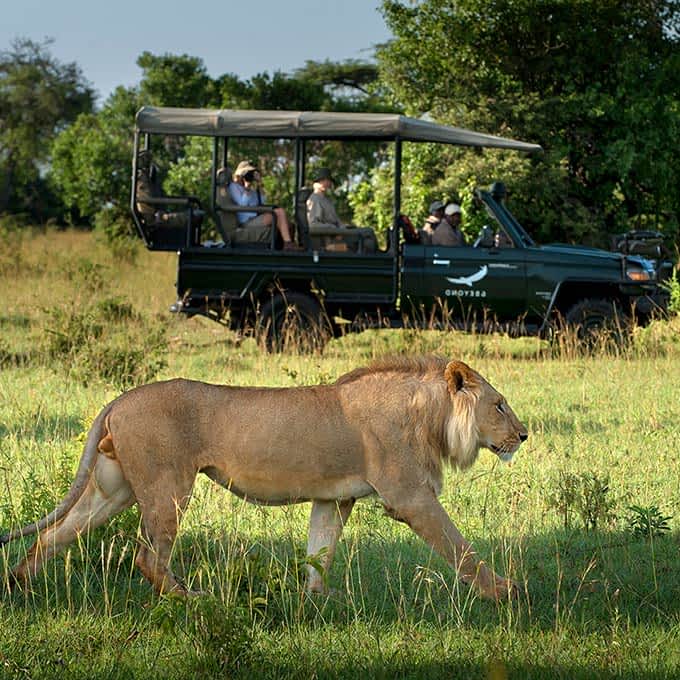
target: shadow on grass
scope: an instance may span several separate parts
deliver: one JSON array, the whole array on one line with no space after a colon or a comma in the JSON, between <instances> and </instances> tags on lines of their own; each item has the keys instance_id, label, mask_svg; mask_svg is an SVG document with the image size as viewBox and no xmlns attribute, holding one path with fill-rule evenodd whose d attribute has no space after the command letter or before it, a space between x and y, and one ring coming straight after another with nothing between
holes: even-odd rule
<instances>
[{"instance_id":1,"label":"shadow on grass","mask_svg":"<svg viewBox=\"0 0 680 680\"><path fill-rule=\"evenodd\" d=\"M191 586L227 602L249 609L273 625L294 623L296 619L344 624L359 620L387 625L405 622L483 629L510 620L519 629L550 631L566 626L593 633L621 621L670 630L680 620L680 572L677 568L680 533L668 534L649 541L621 532L556 531L503 545L482 540L474 542L479 555L503 575L508 574L520 585L521 595L515 603L485 601L456 579L452 569L415 536L387 540L373 535L341 541L328 581L333 593L330 597L304 597L304 544L296 539L275 538L257 542L245 534L212 534L208 532L182 532L176 546L173 568ZM133 565L135 515L121 515L120 524L94 531L84 552L74 544L71 557L57 556L34 584L30 607L39 610L52 608L99 609L105 599L114 608L144 607L157 598ZM14 561L30 542L10 544L0 557L0 578L3 562ZM3 599L9 598L20 608L24 593L7 594L5 581ZM108 566L104 568L102 555L108 555ZM58 592L69 590L68 599Z\"/></svg>"}]
</instances>

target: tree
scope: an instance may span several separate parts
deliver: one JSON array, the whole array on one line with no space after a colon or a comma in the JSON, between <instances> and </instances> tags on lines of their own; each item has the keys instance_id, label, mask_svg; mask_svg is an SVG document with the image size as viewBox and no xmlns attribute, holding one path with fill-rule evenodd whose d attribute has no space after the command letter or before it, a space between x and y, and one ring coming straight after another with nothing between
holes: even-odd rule
<instances>
[{"instance_id":1,"label":"tree","mask_svg":"<svg viewBox=\"0 0 680 680\"><path fill-rule=\"evenodd\" d=\"M396 38L377 52L382 79L412 114L428 113L439 121L541 142L546 150L542 160L535 161L527 179L542 192L540 213L532 204L537 200L520 188L514 197L525 220L551 237L604 242L604 232L645 225L663 226L662 213L679 211L676 187L680 168L670 140L680 131L678 95L680 82L678 43L680 24L678 0L428 0L415 4L384 0L382 13ZM493 179L494 162L488 162L485 175ZM460 164L460 152L446 159Z\"/></svg>"},{"instance_id":2,"label":"tree","mask_svg":"<svg viewBox=\"0 0 680 680\"><path fill-rule=\"evenodd\" d=\"M73 211L76 220L84 219L90 222L103 208L112 209L120 216L127 215L130 196L132 143L131 126L139 100L136 90L118 87L98 114L82 114L56 138L52 146L50 180L59 192L66 207Z\"/></svg>"},{"instance_id":3,"label":"tree","mask_svg":"<svg viewBox=\"0 0 680 680\"><path fill-rule=\"evenodd\" d=\"M201 59L187 55L174 55L170 54L154 55L145 50L136 61L143 72L140 88L141 101L146 105L185 107L202 107L210 105L214 100L213 83Z\"/></svg>"},{"instance_id":4,"label":"tree","mask_svg":"<svg viewBox=\"0 0 680 680\"><path fill-rule=\"evenodd\" d=\"M0 211L27 212L35 219L41 220L49 215L49 204L56 199L45 194L46 188L41 176L41 169L49 159L50 144L54 137L82 112L91 112L93 105L94 93L75 63L62 64L53 58L49 51L50 39L39 44L27 39L16 39L9 50L0 52Z\"/></svg>"}]
</instances>

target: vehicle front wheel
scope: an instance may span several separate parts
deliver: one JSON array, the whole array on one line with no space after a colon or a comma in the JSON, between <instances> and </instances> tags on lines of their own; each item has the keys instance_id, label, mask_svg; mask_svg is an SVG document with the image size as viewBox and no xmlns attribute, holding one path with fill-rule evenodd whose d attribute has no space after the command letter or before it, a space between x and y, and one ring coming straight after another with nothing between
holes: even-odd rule
<instances>
[{"instance_id":1,"label":"vehicle front wheel","mask_svg":"<svg viewBox=\"0 0 680 680\"><path fill-rule=\"evenodd\" d=\"M268 352L294 352L307 354L321 351L332 335L330 323L318 301L307 294L291 291L275 292L262 306L259 315L260 336Z\"/></svg>"},{"instance_id":2,"label":"vehicle front wheel","mask_svg":"<svg viewBox=\"0 0 680 680\"><path fill-rule=\"evenodd\" d=\"M567 325L575 330L578 338L585 341L591 342L599 337L607 337L619 343L625 336L627 323L624 315L619 312L615 304L610 300L595 298L593 299L584 299L573 305L566 313L565 320Z\"/></svg>"}]
</instances>

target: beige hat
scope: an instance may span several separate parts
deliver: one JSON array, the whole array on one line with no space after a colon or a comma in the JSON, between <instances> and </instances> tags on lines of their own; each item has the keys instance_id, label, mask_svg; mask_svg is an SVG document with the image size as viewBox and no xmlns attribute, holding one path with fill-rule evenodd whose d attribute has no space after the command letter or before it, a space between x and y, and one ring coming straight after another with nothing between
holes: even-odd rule
<instances>
[{"instance_id":1,"label":"beige hat","mask_svg":"<svg viewBox=\"0 0 680 680\"><path fill-rule=\"evenodd\" d=\"M251 171L257 171L257 169L250 160L244 160L239 163L234 173L234 177L241 177Z\"/></svg>"},{"instance_id":2,"label":"beige hat","mask_svg":"<svg viewBox=\"0 0 680 680\"><path fill-rule=\"evenodd\" d=\"M444 211L446 215L461 214L462 211L460 206L458 204L452 203L448 203L450 204L447 204Z\"/></svg>"}]
</instances>

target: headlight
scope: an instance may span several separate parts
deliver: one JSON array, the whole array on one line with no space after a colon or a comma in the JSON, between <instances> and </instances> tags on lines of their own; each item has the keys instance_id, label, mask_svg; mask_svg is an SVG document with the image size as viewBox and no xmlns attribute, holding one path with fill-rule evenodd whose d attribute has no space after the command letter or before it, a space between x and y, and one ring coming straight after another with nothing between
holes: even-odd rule
<instances>
[{"instance_id":1,"label":"headlight","mask_svg":"<svg viewBox=\"0 0 680 680\"><path fill-rule=\"evenodd\" d=\"M626 274L629 279L636 281L647 281L651 280L650 272L640 269L627 268Z\"/></svg>"}]
</instances>

